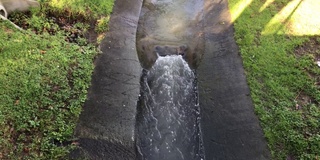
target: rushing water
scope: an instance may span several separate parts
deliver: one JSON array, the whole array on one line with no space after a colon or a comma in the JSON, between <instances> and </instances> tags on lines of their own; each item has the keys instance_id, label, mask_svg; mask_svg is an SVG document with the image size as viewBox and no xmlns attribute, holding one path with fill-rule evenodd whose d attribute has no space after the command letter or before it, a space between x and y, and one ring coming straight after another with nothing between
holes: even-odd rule
<instances>
[{"instance_id":1,"label":"rushing water","mask_svg":"<svg viewBox=\"0 0 320 160\"><path fill-rule=\"evenodd\" d=\"M181 56L175 55L173 56L159 57L153 66L149 71L145 71L141 79L142 92L138 106L138 110L136 128L136 140L139 159L148 160L197 160L204 159L200 126L200 114L197 96L196 81L195 75Z\"/></svg>"}]
</instances>

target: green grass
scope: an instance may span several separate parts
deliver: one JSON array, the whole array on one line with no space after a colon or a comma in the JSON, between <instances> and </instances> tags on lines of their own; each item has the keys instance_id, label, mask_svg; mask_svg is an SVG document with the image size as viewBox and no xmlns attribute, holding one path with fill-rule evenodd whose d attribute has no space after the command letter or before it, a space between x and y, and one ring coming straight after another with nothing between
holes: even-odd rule
<instances>
[{"instance_id":1,"label":"green grass","mask_svg":"<svg viewBox=\"0 0 320 160\"><path fill-rule=\"evenodd\" d=\"M73 140L73 131L80 113L83 104L86 99L87 90L90 84L93 67L93 59L99 53L94 45L88 44L84 38L80 38L76 43L70 43L65 41L66 37L72 30L65 31L60 29L59 25L47 18L47 11L58 13L62 10L71 8L70 12L75 15L82 15L85 7L86 12L91 12L93 15L83 15L90 19L100 19L92 16L108 17L112 9L113 0L104 1L102 0L90 1L90 4L85 1L59 1L59 4L66 3L65 8L56 8L43 5L45 3L54 4L54 0L51 1L47 0L41 4L46 7L39 9L33 9L29 17L22 14L18 14L12 18L25 22L30 31L21 32L14 28L8 22L0 21L0 114L0 159L63 159L74 146L71 144ZM74 26L83 31L87 30L85 21ZM100 27L100 33L105 32L107 28ZM104 21L103 25L108 25ZM50 32L54 28L54 33ZM35 35L33 32L40 33Z\"/></svg>"},{"instance_id":2,"label":"green grass","mask_svg":"<svg viewBox=\"0 0 320 160\"><path fill-rule=\"evenodd\" d=\"M298 30L292 31L289 24L295 23L300 24L299 19L294 19L294 16L285 18L285 14L277 15L289 4L290 0L277 0L272 3L262 11L259 9L264 5L265 1L259 0L229 0L229 7L234 20L235 34L236 41L239 46L252 96L256 113L259 117L272 154L273 159L317 159L320 155L320 92L318 83L320 79L320 68L315 64L315 60L320 54L320 50L310 51L310 49L298 54L297 48L302 47L308 48L307 46L312 42L320 41L314 34L320 35L320 33L313 33L309 35L297 35ZM270 25L271 21L276 21L275 25ZM244 8L243 12L239 11L239 8ZM288 21L281 21L287 18ZM243 4L249 4L247 7Z\"/></svg>"},{"instance_id":3,"label":"green grass","mask_svg":"<svg viewBox=\"0 0 320 160\"><path fill-rule=\"evenodd\" d=\"M92 17L96 17L102 15L109 15L112 11L112 9L114 1L112 0L86 0L38 0L43 4L55 8L55 10L64 11L68 11L70 15L79 14L88 15L86 16Z\"/></svg>"}]
</instances>

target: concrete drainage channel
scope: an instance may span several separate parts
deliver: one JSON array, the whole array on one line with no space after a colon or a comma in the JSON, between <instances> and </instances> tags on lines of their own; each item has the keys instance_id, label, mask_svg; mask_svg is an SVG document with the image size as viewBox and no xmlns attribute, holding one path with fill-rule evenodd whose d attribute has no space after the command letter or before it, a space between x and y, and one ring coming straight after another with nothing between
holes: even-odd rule
<instances>
[{"instance_id":1,"label":"concrete drainage channel","mask_svg":"<svg viewBox=\"0 0 320 160\"><path fill-rule=\"evenodd\" d=\"M86 103L75 131L80 147L69 155L71 159L109 159L113 160L140 159L187 159L226 159L231 160L270 159L270 155L257 118L254 114L249 90L246 81L238 49L233 38L233 31L228 10L227 0L146 0L142 3L142 0L116 0L113 13L110 20L110 29L101 45L102 55L95 61L96 65ZM170 117L179 117L171 120ZM166 57L156 57L161 55Z\"/></svg>"},{"instance_id":2,"label":"concrete drainage channel","mask_svg":"<svg viewBox=\"0 0 320 160\"><path fill-rule=\"evenodd\" d=\"M193 159L197 160L204 159L204 154L200 124L200 110L198 102L196 78L194 71L199 63L204 51L203 20L203 8L204 4L202 0L177 0L157 1L145 0L140 15L136 36L137 52L141 64L146 70L142 76L141 89L141 98L137 108L136 135L137 153L138 159L154 160L167 159L178 160L189 159Z\"/></svg>"}]
</instances>

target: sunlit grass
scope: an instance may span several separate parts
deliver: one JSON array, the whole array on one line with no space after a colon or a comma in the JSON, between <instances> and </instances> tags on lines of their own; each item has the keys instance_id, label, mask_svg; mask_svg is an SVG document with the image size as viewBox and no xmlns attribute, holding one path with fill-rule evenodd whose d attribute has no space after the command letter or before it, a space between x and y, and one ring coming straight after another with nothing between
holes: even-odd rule
<instances>
[{"instance_id":1,"label":"sunlit grass","mask_svg":"<svg viewBox=\"0 0 320 160\"><path fill-rule=\"evenodd\" d=\"M237 1L231 1L231 3L236 3L229 6L231 6L230 9L232 21L233 22L237 19L248 6L249 5L251 4L253 0L241 0Z\"/></svg>"},{"instance_id":2,"label":"sunlit grass","mask_svg":"<svg viewBox=\"0 0 320 160\"><path fill-rule=\"evenodd\" d=\"M274 16L265 27L262 34L287 34L299 36L306 35L320 35L320 17L319 19L320 11L320 1L314 0L292 0Z\"/></svg>"},{"instance_id":3,"label":"sunlit grass","mask_svg":"<svg viewBox=\"0 0 320 160\"><path fill-rule=\"evenodd\" d=\"M280 160L287 159L305 159L309 160L318 159L320 152L320 92L319 88L320 80L320 69L317 65L316 62L320 56L320 46L320 38L313 35L319 35L319 6L320 4L318 0L255 0L248 4L251 1L239 0L229 0L229 6L234 21L235 33L235 38L239 46L251 93L255 108L255 111L258 116L273 157L272 159ZM300 47L305 49L296 50Z\"/></svg>"},{"instance_id":4,"label":"sunlit grass","mask_svg":"<svg viewBox=\"0 0 320 160\"><path fill-rule=\"evenodd\" d=\"M266 9L269 5L273 3L275 0L266 0L266 1L263 6L259 9L259 12L261 12Z\"/></svg>"},{"instance_id":5,"label":"sunlit grass","mask_svg":"<svg viewBox=\"0 0 320 160\"><path fill-rule=\"evenodd\" d=\"M320 11L320 1L316 0L293 0L283 5L280 4L284 3L284 0L279 1L271 0L266 0L259 8L259 12L246 16L259 16L260 14L264 14L265 9L270 8L274 10L278 10L278 12L272 13L270 11L272 17L267 24L263 26L264 28L262 32L263 35L272 34L286 34L299 36L308 35L320 35L320 17L319 19ZM249 5L250 6L253 1L251 0L237 0L233 1L230 1L230 11L232 15L232 22L235 22L238 17L243 14L244 9L250 9Z\"/></svg>"},{"instance_id":6,"label":"sunlit grass","mask_svg":"<svg viewBox=\"0 0 320 160\"><path fill-rule=\"evenodd\" d=\"M72 12L84 14L88 14L88 16L93 16L110 14L112 11L113 5L113 1L109 0L43 0L41 1L47 2L53 7L65 10L66 9L70 10Z\"/></svg>"}]
</instances>

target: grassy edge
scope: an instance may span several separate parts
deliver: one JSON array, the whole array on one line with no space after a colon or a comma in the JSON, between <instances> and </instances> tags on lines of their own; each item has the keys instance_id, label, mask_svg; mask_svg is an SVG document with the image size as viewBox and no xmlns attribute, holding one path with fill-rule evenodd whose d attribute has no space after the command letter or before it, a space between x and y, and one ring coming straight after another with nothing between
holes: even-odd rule
<instances>
[{"instance_id":1,"label":"grassy edge","mask_svg":"<svg viewBox=\"0 0 320 160\"><path fill-rule=\"evenodd\" d=\"M74 145L72 137L74 127L81 111L81 107L85 101L87 92L91 79L91 74L93 70L93 58L99 53L96 47L87 43L81 45L65 42L66 36L64 32L57 29L57 25L45 18L47 13L45 8L33 9L31 19L24 17L18 18L34 22L29 27L34 29L40 26L43 31L39 36L29 31L25 32L21 32L12 27L8 22L0 21L0 73L2 76L0 78L0 144L0 159L62 159ZM66 10L75 15L82 14L83 11L90 12L88 19L95 17L99 19L96 24L97 32L104 33L107 29L108 17L112 10L113 0L109 0L107 4L109 8L107 12L99 7L104 6L94 5L86 3L82 1L86 5L75 4L71 4L70 1L64 1L66 4L63 9L52 5L48 9L57 13ZM48 34L48 29L55 27L56 31L54 36ZM50 3L46 0L41 3ZM96 1L96 4L104 1ZM77 7L82 5L82 9Z\"/></svg>"},{"instance_id":2,"label":"grassy edge","mask_svg":"<svg viewBox=\"0 0 320 160\"><path fill-rule=\"evenodd\" d=\"M319 88L313 84L317 83L317 78L310 76L310 74L314 75L318 77L320 72L314 61L315 57L314 54L307 53L299 57L295 53L296 48L310 41L311 37L305 36L296 36L285 34L288 29L284 24L279 24L280 30L274 34L264 35L262 33L271 19L290 1L287 0L280 0L272 3L262 12L258 9L265 4L261 1L252 1L235 21L234 25L235 31L235 38L239 46L252 96L256 114L258 115L274 159L316 159L320 154L320 133L319 129L320 113L319 105L320 99L320 95ZM231 10L231 14L235 17L238 11L233 9L238 7L240 0L229 0L229 6ZM311 101L307 103L301 103L302 98L307 98Z\"/></svg>"}]
</instances>

